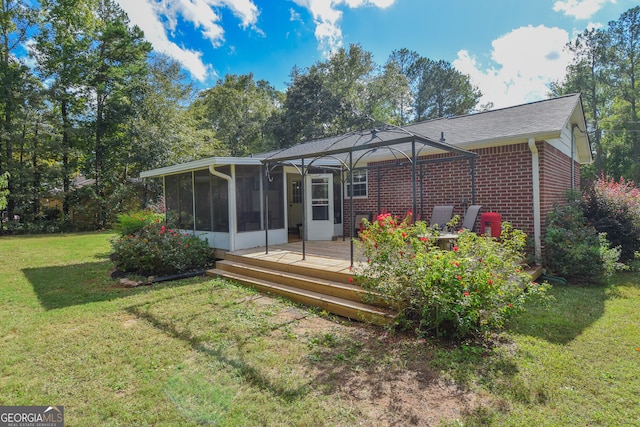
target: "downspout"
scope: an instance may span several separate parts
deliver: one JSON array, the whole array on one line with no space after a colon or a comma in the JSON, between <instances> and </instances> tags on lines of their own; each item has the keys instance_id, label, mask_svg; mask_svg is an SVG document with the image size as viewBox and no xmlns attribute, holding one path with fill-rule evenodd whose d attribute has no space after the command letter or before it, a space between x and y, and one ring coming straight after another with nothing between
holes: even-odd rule
<instances>
[{"instance_id":1,"label":"downspout","mask_svg":"<svg viewBox=\"0 0 640 427\"><path fill-rule=\"evenodd\" d=\"M236 191L235 186L233 183L233 179L231 176L227 175L215 170L215 165L209 165L209 172L213 175L217 177L221 178L227 181L228 187L228 207L229 221L230 251L235 251L235 239L237 227L236 226Z\"/></svg>"},{"instance_id":2,"label":"downspout","mask_svg":"<svg viewBox=\"0 0 640 427\"><path fill-rule=\"evenodd\" d=\"M571 190L575 192L575 166L574 161L575 141L575 137L574 133L575 129L579 126L577 124L573 124L571 128Z\"/></svg>"},{"instance_id":3,"label":"downspout","mask_svg":"<svg viewBox=\"0 0 640 427\"><path fill-rule=\"evenodd\" d=\"M529 148L532 154L532 174L533 196L533 207L534 231L535 259L536 263L540 263L542 257L541 246L541 226L540 193L539 155L539 153L534 138L529 138L528 143Z\"/></svg>"}]
</instances>

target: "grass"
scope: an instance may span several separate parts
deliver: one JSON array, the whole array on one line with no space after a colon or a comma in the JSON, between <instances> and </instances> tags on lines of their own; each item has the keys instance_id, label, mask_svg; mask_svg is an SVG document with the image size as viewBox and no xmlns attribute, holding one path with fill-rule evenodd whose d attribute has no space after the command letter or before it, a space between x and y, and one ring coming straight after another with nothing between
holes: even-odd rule
<instances>
[{"instance_id":1,"label":"grass","mask_svg":"<svg viewBox=\"0 0 640 427\"><path fill-rule=\"evenodd\" d=\"M318 425L426 424L428 405L419 402L413 406L383 406L376 393L390 378L420 377L422 386L430 379L456 385L478 397L476 408L442 420L445 425L545 426L640 426L640 299L639 274L622 274L609 287L555 287L555 302L548 308L533 306L490 346L471 343L454 345L387 333L374 328L338 321L331 322L280 300L265 299L248 289L216 279L197 278L132 289L121 288L109 278L109 233L82 234L0 238L0 405L64 405L67 425L145 426L238 425ZM412 389L419 396L425 387ZM367 389L372 398L364 398Z\"/></svg>"}]
</instances>

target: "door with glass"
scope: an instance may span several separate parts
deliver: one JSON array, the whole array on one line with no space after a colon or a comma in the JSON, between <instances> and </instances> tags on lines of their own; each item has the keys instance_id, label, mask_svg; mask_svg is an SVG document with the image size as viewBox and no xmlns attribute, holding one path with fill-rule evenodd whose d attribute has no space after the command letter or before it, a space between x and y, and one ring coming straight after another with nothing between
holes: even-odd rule
<instances>
[{"instance_id":1,"label":"door with glass","mask_svg":"<svg viewBox=\"0 0 640 427\"><path fill-rule=\"evenodd\" d=\"M308 240L332 240L334 228L333 197L333 176L330 174L314 174L306 176L306 228L306 235Z\"/></svg>"}]
</instances>

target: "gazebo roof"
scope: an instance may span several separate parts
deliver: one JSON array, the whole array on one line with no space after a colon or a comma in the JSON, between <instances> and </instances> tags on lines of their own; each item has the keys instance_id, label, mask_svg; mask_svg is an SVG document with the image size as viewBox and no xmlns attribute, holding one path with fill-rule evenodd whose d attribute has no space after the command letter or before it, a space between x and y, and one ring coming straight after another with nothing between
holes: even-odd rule
<instances>
[{"instance_id":1,"label":"gazebo roof","mask_svg":"<svg viewBox=\"0 0 640 427\"><path fill-rule=\"evenodd\" d=\"M350 153L371 151L375 152L379 149L385 148L402 152L410 152L412 143L416 143L419 150L423 147L429 147L444 152L451 152L465 156L474 157L475 153L456 147L441 140L436 140L405 128L387 125L368 130L356 131L337 136L314 140L277 151L255 156L263 159L263 163L283 162L304 159L312 160L323 158L334 158L342 162L347 162Z\"/></svg>"}]
</instances>

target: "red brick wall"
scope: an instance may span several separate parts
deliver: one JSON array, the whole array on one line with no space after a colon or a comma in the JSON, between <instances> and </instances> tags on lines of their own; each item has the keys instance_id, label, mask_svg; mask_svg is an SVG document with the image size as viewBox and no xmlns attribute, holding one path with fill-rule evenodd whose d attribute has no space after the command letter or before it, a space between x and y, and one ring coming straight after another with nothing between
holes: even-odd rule
<instances>
[{"instance_id":1,"label":"red brick wall","mask_svg":"<svg viewBox=\"0 0 640 427\"><path fill-rule=\"evenodd\" d=\"M491 211L500 213L503 220L533 236L533 206L532 155L527 143L513 145L475 150L479 155L475 158L476 193L475 204L482 205L481 213ZM423 219L428 220L434 205L454 205L454 213L463 216L465 206L471 204L472 191L470 162L465 159L438 163L428 163L417 167L418 214L422 213ZM368 175L368 197L364 199L354 199L354 212L378 214L378 172L375 166L385 166L380 172L380 207L401 218L412 208L411 166L407 164L398 167L394 161L371 163ZM537 142L540 155L541 206L543 229L546 215L553 208L554 204L563 200L566 190L570 188L570 159L544 142ZM345 199L345 233L350 236L349 200ZM451 155L439 155L421 158L430 160L451 157ZM579 182L579 168L576 163L576 186ZM422 194L422 205L419 201Z\"/></svg>"},{"instance_id":2,"label":"red brick wall","mask_svg":"<svg viewBox=\"0 0 640 427\"><path fill-rule=\"evenodd\" d=\"M557 149L547 144L537 143L539 150L541 192L541 218L544 240L544 229L547 214L552 211L555 205L565 203L567 191L571 189L571 159L562 153ZM580 191L580 167L579 163L574 161L574 182L576 191Z\"/></svg>"}]
</instances>

